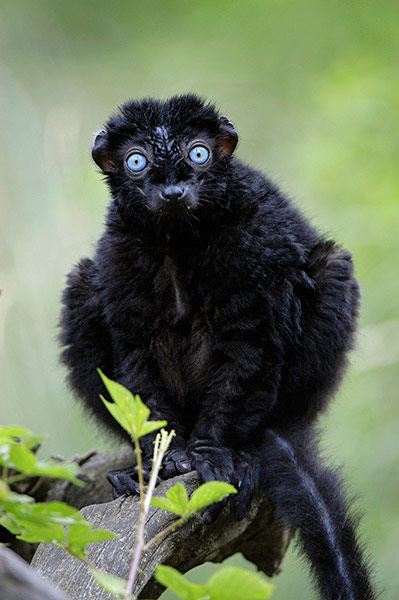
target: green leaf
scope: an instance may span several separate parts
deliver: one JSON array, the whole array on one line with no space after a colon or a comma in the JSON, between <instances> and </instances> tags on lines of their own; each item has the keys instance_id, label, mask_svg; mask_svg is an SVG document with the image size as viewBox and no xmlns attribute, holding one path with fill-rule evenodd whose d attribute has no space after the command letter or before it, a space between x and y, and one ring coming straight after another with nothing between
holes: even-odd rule
<instances>
[{"instance_id":1,"label":"green leaf","mask_svg":"<svg viewBox=\"0 0 399 600\"><path fill-rule=\"evenodd\" d=\"M158 565L155 572L155 577L157 581L166 587L169 588L179 596L185 600L196 600L207 596L207 591L205 586L196 584L189 581L178 571L171 567L163 565Z\"/></svg>"},{"instance_id":2,"label":"green leaf","mask_svg":"<svg viewBox=\"0 0 399 600\"><path fill-rule=\"evenodd\" d=\"M231 494L237 493L237 490L229 483L217 481L212 481L203 484L196 489L190 499L187 508L188 511L197 511L214 503L220 501L228 495Z\"/></svg>"},{"instance_id":3,"label":"green leaf","mask_svg":"<svg viewBox=\"0 0 399 600\"><path fill-rule=\"evenodd\" d=\"M19 444L13 443L10 447L9 458L14 468L22 473L31 474L36 464L36 457L33 452Z\"/></svg>"},{"instance_id":4,"label":"green leaf","mask_svg":"<svg viewBox=\"0 0 399 600\"><path fill-rule=\"evenodd\" d=\"M0 517L0 525L1 525L13 534L16 535L20 533L21 532L21 528L12 516L13 515L6 514Z\"/></svg>"},{"instance_id":5,"label":"green leaf","mask_svg":"<svg viewBox=\"0 0 399 600\"><path fill-rule=\"evenodd\" d=\"M26 447L30 449L31 449L39 445L45 438L45 436L41 436L29 435L28 436L24 436L21 443Z\"/></svg>"},{"instance_id":6,"label":"green leaf","mask_svg":"<svg viewBox=\"0 0 399 600\"><path fill-rule=\"evenodd\" d=\"M15 494L10 494L0 502L7 514L1 518L0 523L14 534L18 534L18 538L32 543L45 542L57 542L61 544L65 540L72 550L81 556L84 556L84 549L88 543L110 539L117 536L113 533L103 529L92 529L92 524L84 519L78 510L62 502L34 503L32 498ZM68 526L66 532L63 526ZM28 499L30 503L26 504Z\"/></svg>"},{"instance_id":7,"label":"green leaf","mask_svg":"<svg viewBox=\"0 0 399 600\"><path fill-rule=\"evenodd\" d=\"M9 456L10 452L10 445L11 445L8 441L5 443L0 444L0 465L4 466L5 467L11 467Z\"/></svg>"},{"instance_id":8,"label":"green leaf","mask_svg":"<svg viewBox=\"0 0 399 600\"><path fill-rule=\"evenodd\" d=\"M0 428L0 444L7 443L15 442L17 440L20 442L26 447L30 449L35 446L39 444L44 438L44 436L36 436L32 435L30 431L24 428L17 426L5 426Z\"/></svg>"},{"instance_id":9,"label":"green leaf","mask_svg":"<svg viewBox=\"0 0 399 600\"><path fill-rule=\"evenodd\" d=\"M60 478L68 480L80 487L86 484L76 477L79 472L79 467L75 462L67 463L65 462L61 463L54 461L36 461L36 465L33 471L33 475L46 476L53 478Z\"/></svg>"},{"instance_id":10,"label":"green leaf","mask_svg":"<svg viewBox=\"0 0 399 600\"><path fill-rule=\"evenodd\" d=\"M195 584L189 581L178 571L169 566L159 565L156 570L155 575L156 580L164 586L169 588L184 600L197 600L201 599L218 600L261 600L269 598L272 593L275 586L266 581L262 576L242 568L234 567L222 567L218 572L211 576L207 583L203 585Z\"/></svg>"},{"instance_id":11,"label":"green leaf","mask_svg":"<svg viewBox=\"0 0 399 600\"><path fill-rule=\"evenodd\" d=\"M12 438L17 437L21 438L27 435L30 435L30 431L22 427L16 426L4 426L0 427L0 439L5 438Z\"/></svg>"},{"instance_id":12,"label":"green leaf","mask_svg":"<svg viewBox=\"0 0 399 600\"><path fill-rule=\"evenodd\" d=\"M161 420L163 421L148 421L144 423L141 429L140 434L141 437L159 429L166 426L167 425L167 421L165 420Z\"/></svg>"},{"instance_id":13,"label":"green leaf","mask_svg":"<svg viewBox=\"0 0 399 600\"><path fill-rule=\"evenodd\" d=\"M141 437L158 429L167 424L167 421L147 421L150 411L142 401L139 395L134 395L122 385L110 379L104 375L100 369L97 370L103 382L113 401L109 402L102 395L100 397L106 407L115 419L132 437L136 441Z\"/></svg>"},{"instance_id":14,"label":"green leaf","mask_svg":"<svg viewBox=\"0 0 399 600\"><path fill-rule=\"evenodd\" d=\"M102 588L107 591L119 597L125 597L126 582L124 579L105 573L98 571L94 569L91 569L91 573L93 577Z\"/></svg>"},{"instance_id":15,"label":"green leaf","mask_svg":"<svg viewBox=\"0 0 399 600\"><path fill-rule=\"evenodd\" d=\"M229 566L222 568L212 576L210 578L205 586L209 595L214 600L262 600L268 598L272 593L275 586L271 584L260 575L242 568Z\"/></svg>"},{"instance_id":16,"label":"green leaf","mask_svg":"<svg viewBox=\"0 0 399 600\"><path fill-rule=\"evenodd\" d=\"M166 498L162 497L153 497L151 500L151 505L155 507L178 515L181 516L181 514L176 508L173 502L172 502Z\"/></svg>"},{"instance_id":17,"label":"green leaf","mask_svg":"<svg viewBox=\"0 0 399 600\"><path fill-rule=\"evenodd\" d=\"M11 442L10 444L2 446L0 452L3 458L2 463L19 471L28 476L46 476L54 478L59 478L66 479L79 486L83 486L85 484L75 476L79 473L79 466L74 463L61 463L53 460L43 461L37 459L35 454L21 443ZM29 440L33 443L38 438L32 438Z\"/></svg>"},{"instance_id":18,"label":"green leaf","mask_svg":"<svg viewBox=\"0 0 399 600\"><path fill-rule=\"evenodd\" d=\"M188 497L186 489L182 483L177 483L171 488L166 492L166 497L156 497L152 498L151 503L154 506L181 516L187 512L188 502Z\"/></svg>"},{"instance_id":19,"label":"green leaf","mask_svg":"<svg viewBox=\"0 0 399 600\"><path fill-rule=\"evenodd\" d=\"M8 512L14 528L19 528L18 538L32 543L45 542L57 542L61 543L64 539L65 533L63 526L78 522L84 521L82 515L75 509L62 502L56 502L23 504L19 504L15 502L4 502L3 505ZM10 523L4 524L7 527Z\"/></svg>"},{"instance_id":20,"label":"green leaf","mask_svg":"<svg viewBox=\"0 0 399 600\"><path fill-rule=\"evenodd\" d=\"M47 522L36 523L30 520L21 519L17 519L17 522L21 529L17 538L30 543L36 543L47 542L52 543L57 542L61 543L64 538L64 530L61 524L52 522L51 521Z\"/></svg>"},{"instance_id":21,"label":"green leaf","mask_svg":"<svg viewBox=\"0 0 399 600\"><path fill-rule=\"evenodd\" d=\"M41 523L54 522L67 525L68 524L85 521L77 509L73 508L62 502L32 503L29 504L25 503L9 502L5 501L3 504L6 510L16 516L15 517L26 521L31 520L32 522Z\"/></svg>"},{"instance_id":22,"label":"green leaf","mask_svg":"<svg viewBox=\"0 0 399 600\"><path fill-rule=\"evenodd\" d=\"M88 544L94 542L103 541L117 537L117 535L110 531L105 529L92 529L92 524L86 521L83 522L69 525L66 534L66 543L72 551L82 557L85 557L85 549Z\"/></svg>"},{"instance_id":23,"label":"green leaf","mask_svg":"<svg viewBox=\"0 0 399 600\"><path fill-rule=\"evenodd\" d=\"M166 497L175 503L176 507L179 507L182 513L185 513L188 503L188 498L187 491L184 485L179 482L169 489L166 493Z\"/></svg>"},{"instance_id":24,"label":"green leaf","mask_svg":"<svg viewBox=\"0 0 399 600\"><path fill-rule=\"evenodd\" d=\"M134 396L129 390L122 385L108 378L98 369L99 374L114 403L110 403L103 398L102 399L105 405L114 417L124 429L130 433L134 439L140 438L140 431L142 426L150 414L150 410L144 405L138 395Z\"/></svg>"},{"instance_id":25,"label":"green leaf","mask_svg":"<svg viewBox=\"0 0 399 600\"><path fill-rule=\"evenodd\" d=\"M17 493L10 491L10 488L1 486L4 482L0 482L0 503L6 511L13 512L13 504L17 505L23 503L34 503L34 499L32 497L22 494Z\"/></svg>"},{"instance_id":26,"label":"green leaf","mask_svg":"<svg viewBox=\"0 0 399 600\"><path fill-rule=\"evenodd\" d=\"M102 401L115 420L120 424L122 428L126 430L133 437L133 429L131 423L126 416L123 410L115 403L110 402L105 399L101 394L100 397Z\"/></svg>"}]
</instances>

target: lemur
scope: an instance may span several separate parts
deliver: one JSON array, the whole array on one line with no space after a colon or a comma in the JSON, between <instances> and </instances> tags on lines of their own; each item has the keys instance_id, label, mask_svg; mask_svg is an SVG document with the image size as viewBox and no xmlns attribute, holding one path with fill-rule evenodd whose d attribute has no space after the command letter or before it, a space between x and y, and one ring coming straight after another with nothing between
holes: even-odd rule
<instances>
[{"instance_id":1,"label":"lemur","mask_svg":"<svg viewBox=\"0 0 399 600\"><path fill-rule=\"evenodd\" d=\"M103 391L97 368L141 397L151 410L151 419L166 419L177 434L163 464L163 478L196 469L203 481L218 480L230 482L239 489L230 504L237 519L244 515L256 490L267 488L280 519L299 531L299 541L310 562L321 597L327 600L367 600L376 598L337 473L323 464L318 455L314 425L342 378L353 342L359 303L359 286L353 274L351 254L320 234L266 176L233 156L239 138L230 120L195 95L181 95L162 101L151 99L127 101L96 136L91 155L104 174L111 193L104 232L98 242L94 257L81 260L70 273L63 296L62 330L63 362L68 366L70 383L89 410L111 429L119 428L98 398ZM108 473L115 497L139 491L135 465ZM152 454L152 436L143 439L143 451L147 462Z\"/></svg>"}]
</instances>

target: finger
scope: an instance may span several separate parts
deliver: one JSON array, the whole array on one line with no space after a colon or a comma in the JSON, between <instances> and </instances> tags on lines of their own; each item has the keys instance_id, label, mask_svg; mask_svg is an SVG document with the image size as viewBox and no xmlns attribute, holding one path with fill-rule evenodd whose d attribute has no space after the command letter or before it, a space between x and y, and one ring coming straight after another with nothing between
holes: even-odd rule
<instances>
[{"instance_id":1,"label":"finger","mask_svg":"<svg viewBox=\"0 0 399 600\"><path fill-rule=\"evenodd\" d=\"M118 476L115 472L111 471L109 472L108 472L106 476L108 480L112 487L112 491L113 497L114 499L124 494L123 488L122 490L118 477Z\"/></svg>"},{"instance_id":2,"label":"finger","mask_svg":"<svg viewBox=\"0 0 399 600\"><path fill-rule=\"evenodd\" d=\"M196 468L198 473L203 481L204 482L214 481L216 479L214 471L211 466L209 462L205 460L206 461L198 461L195 465Z\"/></svg>"},{"instance_id":3,"label":"finger","mask_svg":"<svg viewBox=\"0 0 399 600\"><path fill-rule=\"evenodd\" d=\"M180 461L176 463L177 470L182 474L185 473L192 471L191 463L187 460L187 461L180 462Z\"/></svg>"},{"instance_id":4,"label":"finger","mask_svg":"<svg viewBox=\"0 0 399 600\"><path fill-rule=\"evenodd\" d=\"M203 518L204 523L208 524L214 522L218 517L226 505L227 501L227 499L223 500L213 504L206 509L204 513Z\"/></svg>"},{"instance_id":5,"label":"finger","mask_svg":"<svg viewBox=\"0 0 399 600\"><path fill-rule=\"evenodd\" d=\"M165 462L162 467L161 474L163 479L167 479L173 477L178 474L178 470L177 470L175 462L172 460Z\"/></svg>"},{"instance_id":6,"label":"finger","mask_svg":"<svg viewBox=\"0 0 399 600\"><path fill-rule=\"evenodd\" d=\"M114 501L116 499L123 495L125 494L121 493L120 493L116 487L112 486L112 497Z\"/></svg>"},{"instance_id":7,"label":"finger","mask_svg":"<svg viewBox=\"0 0 399 600\"><path fill-rule=\"evenodd\" d=\"M107 479L111 484L113 488L113 497L114 499L122 495L134 495L139 494L139 486L138 482L132 479L130 475L129 475L123 471L110 471L107 475Z\"/></svg>"},{"instance_id":8,"label":"finger","mask_svg":"<svg viewBox=\"0 0 399 600\"><path fill-rule=\"evenodd\" d=\"M237 468L234 477L237 490L238 488L238 493L231 498L231 507L233 515L237 520L241 520L245 515L249 508L254 494L259 486L259 464L256 462L251 465L247 456L241 453Z\"/></svg>"},{"instance_id":9,"label":"finger","mask_svg":"<svg viewBox=\"0 0 399 600\"><path fill-rule=\"evenodd\" d=\"M175 458L175 461L177 469L180 473L184 473L189 472L192 470L191 463L185 453L183 453L181 457L176 460Z\"/></svg>"},{"instance_id":10,"label":"finger","mask_svg":"<svg viewBox=\"0 0 399 600\"><path fill-rule=\"evenodd\" d=\"M125 491L126 496L127 495L135 495L140 493L140 486L138 482L125 473L124 474L123 472L119 474L119 480L121 485Z\"/></svg>"},{"instance_id":11,"label":"finger","mask_svg":"<svg viewBox=\"0 0 399 600\"><path fill-rule=\"evenodd\" d=\"M191 465L187 455L184 450L172 450L166 458L167 463L170 459L175 463L176 467L179 472L187 472L191 469Z\"/></svg>"}]
</instances>

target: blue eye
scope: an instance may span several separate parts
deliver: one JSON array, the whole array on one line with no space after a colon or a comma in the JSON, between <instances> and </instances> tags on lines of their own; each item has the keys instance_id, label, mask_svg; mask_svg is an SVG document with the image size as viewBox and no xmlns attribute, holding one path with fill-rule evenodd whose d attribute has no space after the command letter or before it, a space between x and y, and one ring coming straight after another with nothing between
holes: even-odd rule
<instances>
[{"instance_id":1,"label":"blue eye","mask_svg":"<svg viewBox=\"0 0 399 600\"><path fill-rule=\"evenodd\" d=\"M209 156L209 150L203 146L199 145L197 145L192 148L189 153L189 157L192 162L196 164L202 165L203 164L208 160Z\"/></svg>"},{"instance_id":2,"label":"blue eye","mask_svg":"<svg viewBox=\"0 0 399 600\"><path fill-rule=\"evenodd\" d=\"M136 152L128 156L126 160L126 164L128 169L133 172L136 173L143 171L147 165L147 159L142 153Z\"/></svg>"}]
</instances>

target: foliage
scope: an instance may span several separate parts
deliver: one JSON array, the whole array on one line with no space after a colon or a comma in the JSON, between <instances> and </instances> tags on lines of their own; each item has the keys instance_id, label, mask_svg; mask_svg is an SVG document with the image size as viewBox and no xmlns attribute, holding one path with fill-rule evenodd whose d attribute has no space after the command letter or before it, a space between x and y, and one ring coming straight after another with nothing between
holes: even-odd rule
<instances>
[{"instance_id":1,"label":"foliage","mask_svg":"<svg viewBox=\"0 0 399 600\"><path fill-rule=\"evenodd\" d=\"M9 486L14 482L32 476L43 476L67 479L77 485L83 485L81 481L76 477L78 468L76 464L57 463L53 461L38 461L32 450L42 438L31 434L28 430L20 427L0 427L0 463L2 467L2 478L0 482L0 524L21 540L31 543L49 542L61 547L71 554L84 558L87 544L98 541L103 541L117 536L113 533L104 529L93 529L91 523L85 520L78 510L62 502L34 502L33 498L22 494L15 493ZM18 471L18 475L14 475L12 471Z\"/></svg>"},{"instance_id":2,"label":"foliage","mask_svg":"<svg viewBox=\"0 0 399 600\"><path fill-rule=\"evenodd\" d=\"M33 436L30 431L24 428L15 426L0 427L0 464L6 473L10 469L20 473L21 476L15 475L8 478L8 482L14 482L20 479L29 476L45 476L66 479L79 486L83 485L81 481L76 477L78 470L78 466L74 463L60 463L53 460L42 461L38 459L32 450L42 441L43 437L39 436Z\"/></svg>"},{"instance_id":3,"label":"foliage","mask_svg":"<svg viewBox=\"0 0 399 600\"><path fill-rule=\"evenodd\" d=\"M251 573L244 569L237 567L222 567L218 572L211 576L207 583L200 585L190 582L180 574L177 570L167 566L160 565L157 568L155 576L158 581L166 587L168 587L184 600L246 600L267 599L272 593L275 586L266 581L263 577L256 573Z\"/></svg>"},{"instance_id":4,"label":"foliage","mask_svg":"<svg viewBox=\"0 0 399 600\"><path fill-rule=\"evenodd\" d=\"M186 518L198 511L216 502L220 501L230 494L238 493L232 485L225 482L212 481L203 484L197 488L189 500L185 487L180 483L176 484L166 492L165 498L157 497L152 498L151 503L154 507L160 508Z\"/></svg>"}]
</instances>

